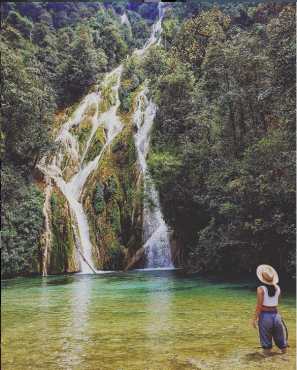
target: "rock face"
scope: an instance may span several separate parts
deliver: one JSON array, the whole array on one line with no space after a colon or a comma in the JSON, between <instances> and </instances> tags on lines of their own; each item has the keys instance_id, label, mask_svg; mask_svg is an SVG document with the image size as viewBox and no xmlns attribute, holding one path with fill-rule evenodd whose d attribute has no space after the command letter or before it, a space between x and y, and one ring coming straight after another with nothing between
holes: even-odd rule
<instances>
[{"instance_id":1,"label":"rock face","mask_svg":"<svg viewBox=\"0 0 297 370\"><path fill-rule=\"evenodd\" d=\"M59 189L55 186L52 192L50 201L51 217L51 244L47 254L47 273L52 274L67 272L74 272L79 271L79 263L77 250L75 244L75 237L72 222L71 212L66 199Z\"/></svg>"},{"instance_id":2,"label":"rock face","mask_svg":"<svg viewBox=\"0 0 297 370\"><path fill-rule=\"evenodd\" d=\"M136 151L133 138L133 128L130 114L125 116L121 116L121 120L124 126L122 131L114 140L110 146L106 151L96 171L91 174L86 183L82 195L83 206L86 211L89 223L89 228L91 240L94 247L93 254L97 269L104 270L121 270L125 268L131 257L142 244L142 191L140 175L138 167Z\"/></svg>"}]
</instances>

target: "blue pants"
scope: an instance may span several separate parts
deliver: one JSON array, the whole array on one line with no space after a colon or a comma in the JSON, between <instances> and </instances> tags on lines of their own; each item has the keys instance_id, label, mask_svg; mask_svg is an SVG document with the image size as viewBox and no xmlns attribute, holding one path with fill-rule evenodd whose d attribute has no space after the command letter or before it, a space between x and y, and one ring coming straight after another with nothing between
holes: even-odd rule
<instances>
[{"instance_id":1,"label":"blue pants","mask_svg":"<svg viewBox=\"0 0 297 370\"><path fill-rule=\"evenodd\" d=\"M282 323L281 316L276 312L261 312L260 315L258 324L259 328L260 342L263 349L272 349L272 338L278 348L282 349L287 347L287 342L285 333L285 329Z\"/></svg>"}]
</instances>

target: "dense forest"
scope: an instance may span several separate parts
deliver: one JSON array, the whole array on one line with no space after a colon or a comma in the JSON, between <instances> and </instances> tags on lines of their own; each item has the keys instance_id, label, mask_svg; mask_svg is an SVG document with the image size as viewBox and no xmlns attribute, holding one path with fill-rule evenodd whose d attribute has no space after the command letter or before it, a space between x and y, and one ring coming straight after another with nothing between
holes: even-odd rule
<instances>
[{"instance_id":1,"label":"dense forest","mask_svg":"<svg viewBox=\"0 0 297 370\"><path fill-rule=\"evenodd\" d=\"M135 109L134 96L143 82L147 81L151 98L158 106L148 159L150 172L158 190L165 219L171 230L174 266L203 273L250 272L260 263L270 263L287 276L295 277L295 41L295 2L233 2L223 1L216 3L195 1L164 3L161 43L151 47L143 59L133 53L133 49L142 47L150 35L151 27L159 15L156 2L124 1L93 2L2 2L1 62L2 82L1 96L2 210L2 232L1 269L4 277L38 272L42 253L40 240L44 224L43 206L45 198L37 165L43 156L57 149L52 133L57 116L78 102L108 72L122 62L124 66L119 94L122 115L129 114ZM115 259L121 256L115 252L112 267L121 268ZM129 26L120 17L127 14ZM103 190L97 187L97 194Z\"/></svg>"}]
</instances>

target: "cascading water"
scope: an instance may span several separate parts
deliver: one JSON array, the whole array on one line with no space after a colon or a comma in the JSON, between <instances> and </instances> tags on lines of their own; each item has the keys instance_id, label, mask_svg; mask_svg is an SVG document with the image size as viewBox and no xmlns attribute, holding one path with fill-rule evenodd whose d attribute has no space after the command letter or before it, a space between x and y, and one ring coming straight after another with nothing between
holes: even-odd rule
<instances>
[{"instance_id":1,"label":"cascading water","mask_svg":"<svg viewBox=\"0 0 297 370\"><path fill-rule=\"evenodd\" d=\"M158 45L161 41L162 26L162 22L164 14L161 2L159 2L158 7L159 14L158 21L152 25L152 31L151 35L145 44L143 48L139 49L134 50L134 54L141 56L143 55L148 48L154 44Z\"/></svg>"},{"instance_id":2,"label":"cascading water","mask_svg":"<svg viewBox=\"0 0 297 370\"><path fill-rule=\"evenodd\" d=\"M118 92L122 70L122 66L120 66L106 76L106 80L114 78L117 80L112 89L115 96L115 101L106 112L99 114L98 105L100 98L100 93L92 93L86 96L74 113L72 118L65 123L62 127L56 141L61 144L60 150L53 158L50 164L46 164L46 159L39 164L39 168L49 177L53 179L66 198L75 217L75 227L77 227L80 241L79 256L81 273L92 273L97 272L92 261L92 244L90 240L88 220L80 201L80 197L85 183L90 173L96 169L103 154L106 149L115 137L122 129L122 125L117 115L117 110L120 104ZM92 105L96 107L91 119L92 129L82 154L80 154L78 141L74 135L70 132L71 128L80 124L84 120L84 115ZM97 129L101 124L107 132L106 141L98 156L90 162L83 164L91 142L94 135ZM76 172L67 182L63 177L63 170L62 166L63 160L67 154L77 163Z\"/></svg>"},{"instance_id":3,"label":"cascading water","mask_svg":"<svg viewBox=\"0 0 297 370\"><path fill-rule=\"evenodd\" d=\"M122 123L117 115L117 111L120 104L119 95L120 80L123 67L121 65L105 76L107 81L114 81L112 89L115 99L108 110L101 114L98 107L101 97L100 92L92 92L84 98L69 120L63 125L56 139L56 143L60 146L57 152L51 159L43 158L38 166L46 177L54 181L67 200L73 217L72 221L80 265L80 273L93 273L98 272L93 264L92 253L93 248L90 238L88 220L81 202L81 197L84 186L89 176L97 167L102 156L107 148L122 129ZM135 114L135 122L139 129L135 137L140 166L145 179L145 194L155 205L151 208L147 202L144 206L144 236L145 244L143 248L147 249L148 267L171 267L170 247L167 228L161 212L157 192L147 172L146 157L149 145L149 135L156 109L153 103L147 101L144 90L138 98L138 108ZM82 152L77 138L72 130L80 126L91 107L95 106L90 120L92 128ZM151 36L142 49L135 50L134 54L142 56L151 45L159 43L162 29L163 10L159 2L159 20L153 25ZM105 128L105 143L96 158L86 163L87 154L99 125ZM47 227L49 227L49 214L50 196L49 194L44 210ZM65 174L65 161L70 158L72 175L68 178ZM139 119L142 114L140 99L145 103L143 115L144 120ZM46 271L47 257L43 259L43 270ZM120 19L127 24L125 15ZM46 255L49 247L46 243ZM50 237L46 239L50 242Z\"/></svg>"},{"instance_id":4,"label":"cascading water","mask_svg":"<svg viewBox=\"0 0 297 370\"><path fill-rule=\"evenodd\" d=\"M124 12L120 17L121 24L123 24L130 28L131 30L131 25L126 13Z\"/></svg>"},{"instance_id":5,"label":"cascading water","mask_svg":"<svg viewBox=\"0 0 297 370\"><path fill-rule=\"evenodd\" d=\"M43 208L43 212L44 218L45 228L43 236L43 240L44 244L43 249L43 258L42 271L42 275L45 276L47 275L47 265L48 255L51 243L51 239L50 218L51 213L50 208L50 202L52 191L52 187L51 180L50 178L46 176L45 179L46 183L45 194L45 200Z\"/></svg>"},{"instance_id":6,"label":"cascading water","mask_svg":"<svg viewBox=\"0 0 297 370\"><path fill-rule=\"evenodd\" d=\"M149 149L150 135L156 111L156 107L152 102L148 100L146 94L148 89L144 88L138 96L137 103L137 108L134 117L134 123L138 129L135 135L135 143L137 150L140 168L144 179L144 193L143 228L144 248L146 252L147 261L146 268L168 268L173 267L171 260L171 252L168 229L163 217L160 206L159 197L157 191L148 171L146 159Z\"/></svg>"},{"instance_id":7,"label":"cascading water","mask_svg":"<svg viewBox=\"0 0 297 370\"><path fill-rule=\"evenodd\" d=\"M135 135L135 143L137 150L140 167L144 180L144 193L145 197L143 215L143 231L144 247L147 259L146 268L169 268L173 267L171 257L171 252L168 229L163 217L160 205L158 193L147 169L146 159L149 149L150 139L150 135L156 111L156 106L146 98L147 90L145 87L139 94L137 98L137 108L134 115L134 123L138 129ZM143 48L134 52L137 55L142 56L151 45L160 43L162 30L162 21L164 14L162 5L159 1L158 7L159 11L159 19L153 26L152 34Z\"/></svg>"}]
</instances>

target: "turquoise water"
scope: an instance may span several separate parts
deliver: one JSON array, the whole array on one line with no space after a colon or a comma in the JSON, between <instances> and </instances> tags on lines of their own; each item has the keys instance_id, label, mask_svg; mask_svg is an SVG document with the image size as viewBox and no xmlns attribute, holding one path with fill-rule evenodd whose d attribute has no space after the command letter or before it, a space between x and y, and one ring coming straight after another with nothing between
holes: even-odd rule
<instances>
[{"instance_id":1,"label":"turquoise water","mask_svg":"<svg viewBox=\"0 0 297 370\"><path fill-rule=\"evenodd\" d=\"M46 369L103 370L108 369L135 370L146 369L153 370L214 369L275 369L295 369L295 298L291 296L284 297L279 307L288 326L290 335L290 350L287 356L276 355L268 358L262 358L256 330L251 327L250 322L255 303L255 287L248 284L221 283L197 277L186 277L179 271L140 272L122 274L53 276L44 278L20 278L3 281L2 289L2 369L9 370Z\"/></svg>"}]
</instances>

